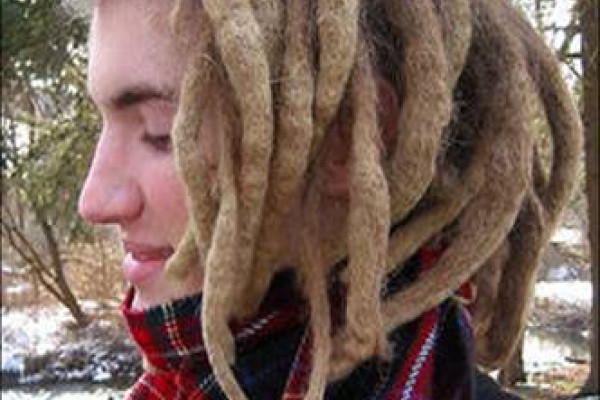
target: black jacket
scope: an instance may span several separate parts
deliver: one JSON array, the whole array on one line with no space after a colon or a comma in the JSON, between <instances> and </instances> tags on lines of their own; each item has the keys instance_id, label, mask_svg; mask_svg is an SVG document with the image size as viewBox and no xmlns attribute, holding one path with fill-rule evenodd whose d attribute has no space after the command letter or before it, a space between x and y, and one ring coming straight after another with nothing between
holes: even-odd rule
<instances>
[{"instance_id":1,"label":"black jacket","mask_svg":"<svg viewBox=\"0 0 600 400\"><path fill-rule=\"evenodd\" d=\"M478 372L476 378L476 400L522 400L521 398L515 395L502 390L498 384L490 377L482 373Z\"/></svg>"}]
</instances>

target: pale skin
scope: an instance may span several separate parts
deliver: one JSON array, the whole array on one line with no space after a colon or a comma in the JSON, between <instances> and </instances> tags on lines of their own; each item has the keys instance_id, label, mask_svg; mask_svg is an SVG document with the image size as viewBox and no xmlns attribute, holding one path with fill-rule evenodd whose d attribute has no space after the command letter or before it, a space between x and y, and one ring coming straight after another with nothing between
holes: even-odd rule
<instances>
[{"instance_id":1,"label":"pale skin","mask_svg":"<svg viewBox=\"0 0 600 400\"><path fill-rule=\"evenodd\" d=\"M167 20L173 2L139 0L117 1L106 0L95 4L90 34L90 58L88 74L88 90L101 115L103 123L94 157L80 197L79 212L89 223L116 225L126 254L123 264L125 278L135 287L134 308L145 308L200 292L202 287L202 274L191 274L179 281L168 279L164 272L165 263L183 236L188 219L184 186L178 174L170 141L170 133L177 106L179 87L185 63L185 52L172 35ZM330 207L323 211L323 240L337 237L345 220L345 208L348 192L348 150L346 130L337 122L325 140L326 152L318 172L323 177L325 194L332 199ZM282 265L293 265L299 258L297 247L302 207L300 197L297 206L293 207L281 237L288 241L278 262ZM210 171L216 171L218 133L209 115L204 118L203 135L203 154ZM393 126L397 113L397 101L390 86L381 80L379 84L383 126Z\"/></svg>"},{"instance_id":2,"label":"pale skin","mask_svg":"<svg viewBox=\"0 0 600 400\"><path fill-rule=\"evenodd\" d=\"M79 213L91 223L116 225L127 254L124 264L125 276L136 289L135 307L145 307L197 292L201 286L201 276L195 275L182 282L167 281L162 272L166 260L182 237L187 219L184 189L175 167L169 134L177 105L178 84L182 74L181 65L177 61L183 60L166 26L149 17L149 12L141 1L103 1L96 6L90 33L90 60L88 74L88 90L102 117L103 125L92 164L79 201ZM168 11L167 2L152 2L153 11L166 15ZM152 262L143 261L150 258Z\"/></svg>"}]
</instances>

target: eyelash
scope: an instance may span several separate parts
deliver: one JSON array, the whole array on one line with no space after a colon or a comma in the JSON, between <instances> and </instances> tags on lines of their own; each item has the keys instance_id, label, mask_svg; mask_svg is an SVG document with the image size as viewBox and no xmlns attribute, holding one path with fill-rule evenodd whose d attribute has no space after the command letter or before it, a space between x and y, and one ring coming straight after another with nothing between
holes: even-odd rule
<instances>
[{"instance_id":1,"label":"eyelash","mask_svg":"<svg viewBox=\"0 0 600 400\"><path fill-rule=\"evenodd\" d=\"M162 153L170 153L172 150L171 135L167 134L156 135L145 132L142 137L142 142L146 144L156 151Z\"/></svg>"}]
</instances>

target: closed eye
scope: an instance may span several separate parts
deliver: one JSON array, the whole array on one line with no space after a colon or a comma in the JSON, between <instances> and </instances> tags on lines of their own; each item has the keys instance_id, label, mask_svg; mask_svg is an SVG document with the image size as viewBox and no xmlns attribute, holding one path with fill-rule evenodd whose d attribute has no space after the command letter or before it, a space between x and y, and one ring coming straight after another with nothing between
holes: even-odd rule
<instances>
[{"instance_id":1,"label":"closed eye","mask_svg":"<svg viewBox=\"0 0 600 400\"><path fill-rule=\"evenodd\" d=\"M146 144L156 151L162 153L170 153L172 150L172 145L171 138L170 134L162 134L156 135L145 132L142 137L142 142Z\"/></svg>"}]
</instances>

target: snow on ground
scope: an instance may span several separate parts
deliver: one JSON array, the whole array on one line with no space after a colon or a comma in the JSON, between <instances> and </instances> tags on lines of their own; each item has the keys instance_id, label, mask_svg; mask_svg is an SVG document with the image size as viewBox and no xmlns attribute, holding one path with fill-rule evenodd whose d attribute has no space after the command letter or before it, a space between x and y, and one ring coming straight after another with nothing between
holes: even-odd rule
<instances>
[{"instance_id":1,"label":"snow on ground","mask_svg":"<svg viewBox=\"0 0 600 400\"><path fill-rule=\"evenodd\" d=\"M24 355L44 354L57 348L61 336L60 332L66 328L65 324L70 320L67 312L64 308L57 305L42 308L32 307L9 310L2 309L2 371L25 371Z\"/></svg>"},{"instance_id":2,"label":"snow on ground","mask_svg":"<svg viewBox=\"0 0 600 400\"><path fill-rule=\"evenodd\" d=\"M574 246L582 244L584 240L583 233L581 229L575 228L559 227L555 232L551 238L551 243L560 243L568 245L574 245Z\"/></svg>"},{"instance_id":3,"label":"snow on ground","mask_svg":"<svg viewBox=\"0 0 600 400\"><path fill-rule=\"evenodd\" d=\"M570 281L543 281L535 284L535 307L529 319L530 328L526 330L523 354L525 370L529 373L535 373L546 372L556 368L563 369L567 366L574 366L573 362L578 363L589 361L589 347L587 342L589 337L589 319L592 302L592 282L572 280Z\"/></svg>"},{"instance_id":4,"label":"snow on ground","mask_svg":"<svg viewBox=\"0 0 600 400\"><path fill-rule=\"evenodd\" d=\"M535 286L535 295L536 299L546 299L563 302L572 305L587 308L591 308L592 296L592 286L590 281L554 281L552 282L538 282Z\"/></svg>"},{"instance_id":5,"label":"snow on ground","mask_svg":"<svg viewBox=\"0 0 600 400\"><path fill-rule=\"evenodd\" d=\"M2 309L2 368L3 382L7 379L21 384L43 382L104 382L116 379L130 379L139 373L139 357L132 343L121 327L112 320L101 317L93 311L99 308L96 302L82 301L82 305L85 311L96 316L90 326L78 331L69 330L68 326L72 321L67 311L58 305L50 305L42 308L26 307L15 309Z\"/></svg>"},{"instance_id":6,"label":"snow on ground","mask_svg":"<svg viewBox=\"0 0 600 400\"><path fill-rule=\"evenodd\" d=\"M527 373L536 373L545 372L557 368L573 365L573 362L581 362L589 360L589 350L585 345L567 337L560 337L561 333L551 334L537 330L526 330L523 351L524 368Z\"/></svg>"},{"instance_id":7,"label":"snow on ground","mask_svg":"<svg viewBox=\"0 0 600 400\"><path fill-rule=\"evenodd\" d=\"M103 387L96 387L89 385L65 385L61 387L54 387L51 389L35 389L25 390L15 389L2 392L2 400L97 400L120 399L125 396L126 390Z\"/></svg>"}]
</instances>

